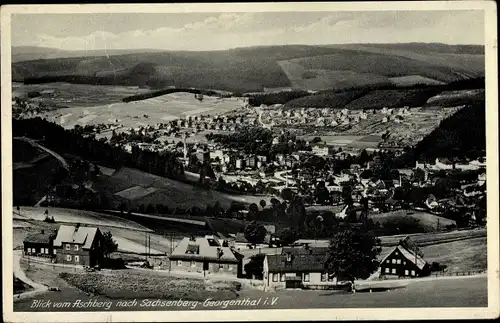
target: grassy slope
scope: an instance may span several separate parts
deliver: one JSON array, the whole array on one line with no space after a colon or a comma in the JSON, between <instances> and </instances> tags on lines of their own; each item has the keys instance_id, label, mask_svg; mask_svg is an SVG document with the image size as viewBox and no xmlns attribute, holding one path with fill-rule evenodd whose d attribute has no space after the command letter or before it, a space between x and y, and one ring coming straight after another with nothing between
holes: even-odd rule
<instances>
[{"instance_id":1,"label":"grassy slope","mask_svg":"<svg viewBox=\"0 0 500 323\"><path fill-rule=\"evenodd\" d=\"M202 52L169 52L117 55L108 57L65 58L54 60L43 60L20 62L13 65L13 80L20 80L27 77L47 75L80 75L93 76L98 72L100 77L108 77L112 82L128 84L141 84L148 82L157 86L175 85L179 87L186 86L223 89L234 91L260 91L264 87L285 87L290 85L289 80L275 61L282 59L290 59L304 56L328 54L338 50L311 46L273 46L275 47L247 48L224 51Z\"/></svg>"},{"instance_id":2,"label":"grassy slope","mask_svg":"<svg viewBox=\"0 0 500 323\"><path fill-rule=\"evenodd\" d=\"M300 65L307 69L345 70L347 70L359 73L364 73L382 75L389 77L393 77L409 75L420 75L446 82L454 81L461 78L453 73L452 69L446 66L432 65L422 62L395 55L378 54L360 51L346 51L345 53L329 55L309 57L292 60L292 62Z\"/></svg>"},{"instance_id":3,"label":"grassy slope","mask_svg":"<svg viewBox=\"0 0 500 323\"><path fill-rule=\"evenodd\" d=\"M367 53L388 55L400 57L402 59L408 59L417 62L425 63L429 66L440 66L450 68L471 77L484 76L484 51L479 47L465 48L449 46L440 47L420 46L398 46L403 44L384 45L380 44L351 44L345 45L334 46L334 48L359 51Z\"/></svg>"},{"instance_id":4,"label":"grassy slope","mask_svg":"<svg viewBox=\"0 0 500 323\"><path fill-rule=\"evenodd\" d=\"M136 85L147 84L157 87L173 85L180 87L212 88L247 92L260 91L264 88L288 87L292 86L304 88L324 89L358 83L369 84L387 82L386 76L420 75L434 79L445 81L451 81L475 74L481 67L481 54L465 54L456 59L450 55L451 50L438 53L419 50L418 46L412 49L405 49L406 57L397 49L389 47L371 49L349 50L336 46L276 46L243 48L224 51L200 52L178 52L138 53L106 56L75 57L17 62L13 64L13 80L22 80L27 77L37 77L51 75L77 75L90 77L88 79L72 80L72 82L102 82L112 84L125 84ZM463 66L475 66L469 68Z\"/></svg>"}]
</instances>

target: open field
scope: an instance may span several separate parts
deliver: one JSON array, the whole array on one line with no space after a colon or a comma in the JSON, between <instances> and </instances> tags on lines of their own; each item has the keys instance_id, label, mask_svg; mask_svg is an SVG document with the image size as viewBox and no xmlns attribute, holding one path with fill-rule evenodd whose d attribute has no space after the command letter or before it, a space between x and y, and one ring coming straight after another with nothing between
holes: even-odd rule
<instances>
[{"instance_id":1,"label":"open field","mask_svg":"<svg viewBox=\"0 0 500 323\"><path fill-rule=\"evenodd\" d=\"M312 90L318 91L330 89L341 90L355 86L382 85L390 84L389 79L385 76L369 73L371 72L359 72L341 68L335 69L330 69L322 67L317 67L303 66L304 59L296 59L287 61L279 61L278 63L285 73L292 84L294 88ZM313 59L319 58L315 56Z\"/></svg>"},{"instance_id":2,"label":"open field","mask_svg":"<svg viewBox=\"0 0 500 323\"><path fill-rule=\"evenodd\" d=\"M349 50L354 50L367 53L386 55L392 57L397 56L410 62L419 63L423 63L430 67L441 67L445 72L447 67L449 71L454 70L469 77L477 77L483 75L485 71L484 60L484 52L480 54L478 53L446 52L441 52L437 50L431 50L428 48L402 48L403 46L398 47L393 45L381 44L348 44L344 45L333 45L334 48ZM416 73L432 78L435 78L422 73ZM430 73L426 69L425 74Z\"/></svg>"},{"instance_id":3,"label":"open field","mask_svg":"<svg viewBox=\"0 0 500 323\"><path fill-rule=\"evenodd\" d=\"M478 89L476 90L447 91L442 92L435 96L429 98L426 102L424 106L436 106L449 107L458 106L466 104L470 104L472 102L484 102L485 98L485 89Z\"/></svg>"},{"instance_id":4,"label":"open field","mask_svg":"<svg viewBox=\"0 0 500 323\"><path fill-rule=\"evenodd\" d=\"M390 78L391 83L392 83L398 86L409 86L418 84L435 85L441 85L446 83L440 81L425 77L418 75L407 75L409 76L394 77Z\"/></svg>"},{"instance_id":5,"label":"open field","mask_svg":"<svg viewBox=\"0 0 500 323\"><path fill-rule=\"evenodd\" d=\"M456 221L434 215L429 213L416 211L408 213L408 212L402 210L400 211L391 212L380 214L374 214L369 217L374 220L372 221L378 222L383 226L385 222L406 216L419 220L419 222L425 229L428 232L436 231L438 226L438 225L442 228L455 223Z\"/></svg>"},{"instance_id":6,"label":"open field","mask_svg":"<svg viewBox=\"0 0 500 323\"><path fill-rule=\"evenodd\" d=\"M49 215L54 218L55 221L61 223L77 223L100 226L123 228L144 231L149 231L148 229L132 221L118 217L96 212L80 210L48 207L20 207L21 214L19 215L16 210L13 214L13 218L22 220L27 219L43 221L45 217L44 211L49 210Z\"/></svg>"},{"instance_id":7,"label":"open field","mask_svg":"<svg viewBox=\"0 0 500 323\"><path fill-rule=\"evenodd\" d=\"M171 209L178 207L186 208L194 206L205 208L207 204L214 205L215 201L219 201L223 207L228 208L232 201L241 202L246 204L259 203L263 198L269 202L270 197L255 196L249 195L233 195L212 190L208 190L193 186L189 184L158 176L147 173L134 169L124 167L116 172L111 176L101 176L98 180L93 183L93 188L112 196L131 188L140 186L142 192L150 193L139 197L130 196L130 198L120 198L120 200L131 205L165 204Z\"/></svg>"},{"instance_id":8,"label":"open field","mask_svg":"<svg viewBox=\"0 0 500 323\"><path fill-rule=\"evenodd\" d=\"M48 106L59 107L67 107L71 108L78 107L85 107L100 106L104 104L110 104L116 102L120 102L123 97L143 93L148 91L148 89L143 89L136 86L93 85L81 84L73 84L61 82L53 82L55 83L35 84L31 84L13 83L13 97L27 98L28 92L40 92L41 96L29 100L33 102L42 102Z\"/></svg>"},{"instance_id":9,"label":"open field","mask_svg":"<svg viewBox=\"0 0 500 323\"><path fill-rule=\"evenodd\" d=\"M173 93L140 101L126 102L116 101L110 104L94 106L59 109L43 113L42 116L66 128L72 128L76 125L84 126L88 124L115 124L125 128L149 125L154 125L158 123L165 122L190 115L206 114L221 114L238 108L244 105L242 100L235 98L221 98L205 96L201 102L196 99L193 94L182 92Z\"/></svg>"},{"instance_id":10,"label":"open field","mask_svg":"<svg viewBox=\"0 0 500 323\"><path fill-rule=\"evenodd\" d=\"M484 49L478 45L474 47L475 51L467 54L460 54L452 46L444 45L439 49L429 50L427 44L418 44L403 49L398 45L356 45L299 46L265 46L242 48L212 52L181 52L133 53L91 57L77 57L15 62L12 67L13 80L19 82L26 81L31 82L66 81L93 84L147 85L157 88L163 88L167 86L205 88L224 90L234 92L258 92L266 89L286 88L321 89L358 84L390 83L387 77L396 77L416 75L445 82L453 81L484 74ZM22 56L27 57L28 53L24 52Z\"/></svg>"},{"instance_id":11,"label":"open field","mask_svg":"<svg viewBox=\"0 0 500 323\"><path fill-rule=\"evenodd\" d=\"M442 64L429 64L428 62L420 61L397 55L388 55L385 53L376 53L360 50L348 50L344 49L344 52L336 54L300 58L291 60L292 63L297 64L307 69L346 70L362 74L366 73L389 77L394 77L410 75L419 75L445 82L453 81L461 78L452 73L449 67Z\"/></svg>"}]
</instances>

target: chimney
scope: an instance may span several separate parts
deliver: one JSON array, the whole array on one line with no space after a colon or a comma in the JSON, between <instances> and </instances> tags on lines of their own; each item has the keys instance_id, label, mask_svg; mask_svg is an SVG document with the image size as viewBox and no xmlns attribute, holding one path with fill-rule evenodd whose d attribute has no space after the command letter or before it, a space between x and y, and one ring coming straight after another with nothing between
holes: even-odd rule
<instances>
[{"instance_id":1,"label":"chimney","mask_svg":"<svg viewBox=\"0 0 500 323\"><path fill-rule=\"evenodd\" d=\"M79 227L80 227L80 223L77 223L75 228L75 232L78 231Z\"/></svg>"}]
</instances>

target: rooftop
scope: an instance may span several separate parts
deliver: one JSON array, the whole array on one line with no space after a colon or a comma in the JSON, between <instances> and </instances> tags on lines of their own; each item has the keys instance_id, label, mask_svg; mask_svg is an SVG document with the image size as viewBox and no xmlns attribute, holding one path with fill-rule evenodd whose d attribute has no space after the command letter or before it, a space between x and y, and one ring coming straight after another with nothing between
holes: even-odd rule
<instances>
[{"instance_id":1,"label":"rooftop","mask_svg":"<svg viewBox=\"0 0 500 323\"><path fill-rule=\"evenodd\" d=\"M171 254L170 259L181 260L193 260L206 261L204 260L215 261L237 263L243 256L228 247L222 247L214 237L199 237L191 238L185 237L176 247Z\"/></svg>"},{"instance_id":2,"label":"rooftop","mask_svg":"<svg viewBox=\"0 0 500 323\"><path fill-rule=\"evenodd\" d=\"M61 225L58 230L56 238L54 241L54 246L58 247L62 246L62 243L71 243L83 245L83 249L90 249L98 230L96 227L74 226Z\"/></svg>"},{"instance_id":3,"label":"rooftop","mask_svg":"<svg viewBox=\"0 0 500 323\"><path fill-rule=\"evenodd\" d=\"M325 267L326 261L328 256L326 254L322 255L312 254L301 254L291 255L291 260L287 262L287 255L282 254L280 255L266 255L266 259L268 266L268 270L271 272L325 272Z\"/></svg>"}]
</instances>

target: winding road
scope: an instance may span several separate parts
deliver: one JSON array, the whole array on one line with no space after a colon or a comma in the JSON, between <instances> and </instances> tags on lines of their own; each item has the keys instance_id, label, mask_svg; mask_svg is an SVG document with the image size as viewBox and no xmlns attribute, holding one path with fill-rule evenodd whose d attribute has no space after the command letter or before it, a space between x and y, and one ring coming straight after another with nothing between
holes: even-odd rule
<instances>
[{"instance_id":1,"label":"winding road","mask_svg":"<svg viewBox=\"0 0 500 323\"><path fill-rule=\"evenodd\" d=\"M286 174L292 171L290 170L286 170L284 171L275 172L274 174L274 177L277 178L277 179L288 183L288 185L295 185L296 183L296 181L291 179L288 179L285 174Z\"/></svg>"},{"instance_id":2,"label":"winding road","mask_svg":"<svg viewBox=\"0 0 500 323\"><path fill-rule=\"evenodd\" d=\"M27 277L25 273L21 268L20 264L20 260L22 256L22 250L13 250L13 270L14 276L26 284L32 287L34 289L14 296L14 300L29 297L48 291L48 287L42 284L36 282Z\"/></svg>"},{"instance_id":3,"label":"winding road","mask_svg":"<svg viewBox=\"0 0 500 323\"><path fill-rule=\"evenodd\" d=\"M24 137L14 137L13 139L17 140L21 140L27 142L36 147L48 153L58 160L61 164L66 170L69 170L69 165L65 159L62 156L55 152L39 144L34 140L30 138Z\"/></svg>"}]
</instances>

